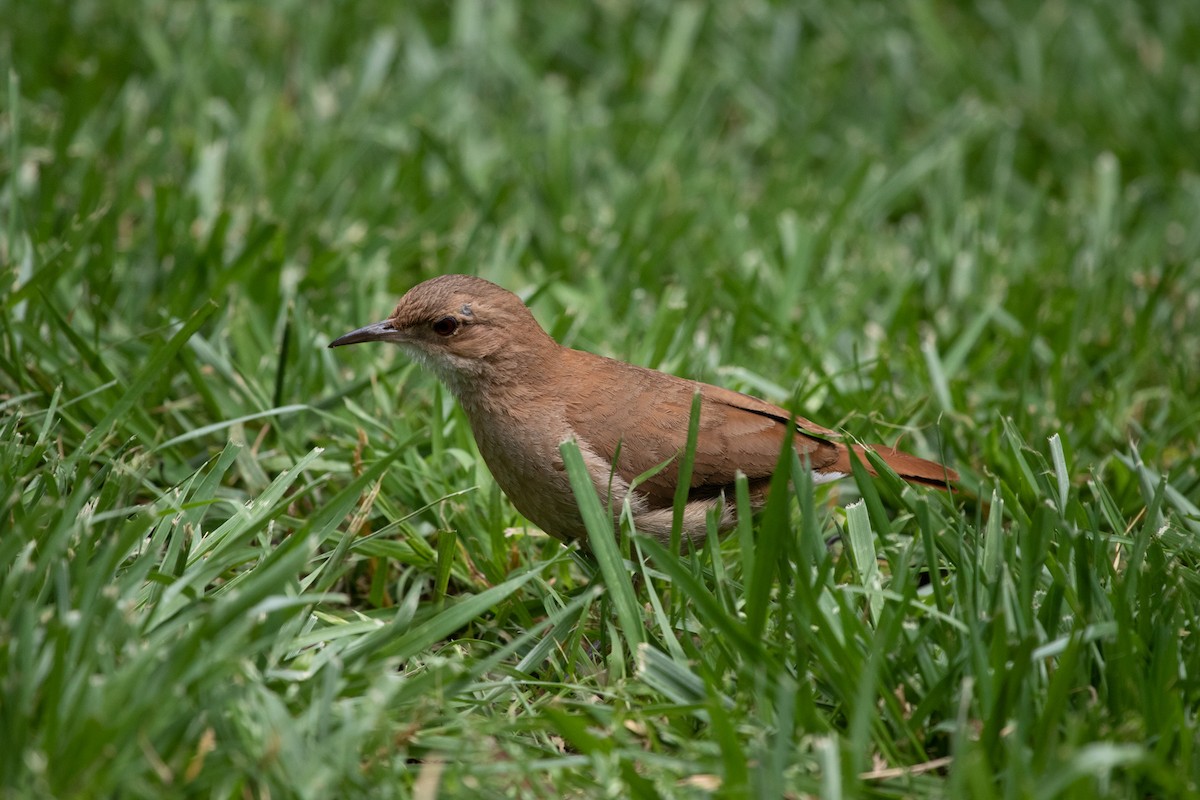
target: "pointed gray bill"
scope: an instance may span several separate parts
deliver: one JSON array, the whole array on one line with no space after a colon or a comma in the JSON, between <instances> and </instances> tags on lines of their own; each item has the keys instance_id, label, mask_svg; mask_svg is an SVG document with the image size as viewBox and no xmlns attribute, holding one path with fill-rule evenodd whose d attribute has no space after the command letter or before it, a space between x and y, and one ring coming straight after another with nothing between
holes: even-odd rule
<instances>
[{"instance_id":1,"label":"pointed gray bill","mask_svg":"<svg viewBox=\"0 0 1200 800\"><path fill-rule=\"evenodd\" d=\"M355 330L337 338L328 344L329 348L372 341L398 340L399 335L390 320L384 320Z\"/></svg>"}]
</instances>

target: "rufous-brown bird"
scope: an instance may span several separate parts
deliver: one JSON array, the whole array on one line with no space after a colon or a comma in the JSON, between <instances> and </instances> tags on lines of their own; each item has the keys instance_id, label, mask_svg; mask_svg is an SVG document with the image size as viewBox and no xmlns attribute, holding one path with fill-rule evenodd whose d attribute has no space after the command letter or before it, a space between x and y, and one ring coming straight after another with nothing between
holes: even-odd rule
<instances>
[{"instance_id":1,"label":"rufous-brown bird","mask_svg":"<svg viewBox=\"0 0 1200 800\"><path fill-rule=\"evenodd\" d=\"M789 437L818 485L850 475L852 451L863 456L864 446L839 443L840 434L752 396L562 346L546 333L518 296L488 281L465 275L444 275L419 284L404 295L389 318L332 340L330 347L373 341L394 342L435 373L462 404L483 458L503 492L527 519L562 541L588 541L559 448L566 439L576 441L601 501L617 515L628 498L636 529L666 543L670 538L680 457L686 446L693 396L700 393L698 436L682 532L697 545L704 544L708 512L720 506L719 527L723 533L735 525L733 489L738 471L746 475L753 504L761 507L785 437ZM869 445L905 481L945 488L959 476L946 466L885 446ZM630 490L635 478L665 463L665 467Z\"/></svg>"}]
</instances>

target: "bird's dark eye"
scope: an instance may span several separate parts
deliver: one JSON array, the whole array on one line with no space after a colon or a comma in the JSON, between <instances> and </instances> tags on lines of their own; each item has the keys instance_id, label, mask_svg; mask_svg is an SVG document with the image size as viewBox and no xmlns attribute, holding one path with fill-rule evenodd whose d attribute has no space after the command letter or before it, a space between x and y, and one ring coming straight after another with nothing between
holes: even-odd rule
<instances>
[{"instance_id":1,"label":"bird's dark eye","mask_svg":"<svg viewBox=\"0 0 1200 800\"><path fill-rule=\"evenodd\" d=\"M432 325L432 330L441 337L448 337L454 334L458 329L460 325L459 321L450 315L436 320Z\"/></svg>"}]
</instances>

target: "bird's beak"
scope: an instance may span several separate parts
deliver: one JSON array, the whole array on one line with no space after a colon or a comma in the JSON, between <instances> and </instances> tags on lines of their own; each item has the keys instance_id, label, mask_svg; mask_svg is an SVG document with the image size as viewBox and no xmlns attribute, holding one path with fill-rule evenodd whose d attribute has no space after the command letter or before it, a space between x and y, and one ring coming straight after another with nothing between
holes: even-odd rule
<instances>
[{"instance_id":1,"label":"bird's beak","mask_svg":"<svg viewBox=\"0 0 1200 800\"><path fill-rule=\"evenodd\" d=\"M403 337L402 333L395 328L391 320L389 319L360 328L341 336L334 340L328 345L330 348L372 341L400 341Z\"/></svg>"}]
</instances>

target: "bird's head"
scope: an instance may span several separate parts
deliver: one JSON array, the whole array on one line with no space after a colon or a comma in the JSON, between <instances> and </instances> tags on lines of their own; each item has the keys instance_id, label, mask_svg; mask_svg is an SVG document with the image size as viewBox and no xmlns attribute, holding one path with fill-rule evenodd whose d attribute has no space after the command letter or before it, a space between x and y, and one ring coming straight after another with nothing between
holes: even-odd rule
<instances>
[{"instance_id":1,"label":"bird's head","mask_svg":"<svg viewBox=\"0 0 1200 800\"><path fill-rule=\"evenodd\" d=\"M499 364L515 359L535 357L557 346L539 325L523 302L514 294L486 280L466 275L445 275L418 284L403 296L388 319L357 329L332 341L329 348L372 341L395 342L438 375L460 397L473 386L492 378Z\"/></svg>"}]
</instances>

